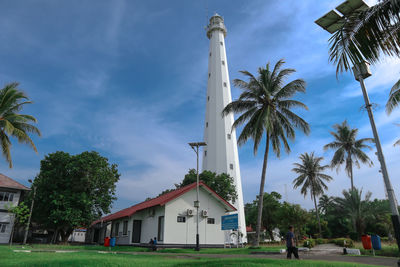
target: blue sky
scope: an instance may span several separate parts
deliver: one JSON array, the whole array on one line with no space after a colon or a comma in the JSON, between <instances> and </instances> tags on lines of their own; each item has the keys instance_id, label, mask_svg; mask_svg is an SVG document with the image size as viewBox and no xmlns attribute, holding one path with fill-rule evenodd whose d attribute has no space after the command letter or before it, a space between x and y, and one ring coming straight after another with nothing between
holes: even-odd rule
<instances>
[{"instance_id":1,"label":"blue sky","mask_svg":"<svg viewBox=\"0 0 400 267\"><path fill-rule=\"evenodd\" d=\"M25 146L15 143L12 148L14 168L10 170L4 161L0 162L1 172L25 184L39 172L40 161L46 154L61 150L74 154L94 149L119 166L121 178L117 186L117 199L112 210L120 209L154 196L181 180L189 168L195 167L195 155L186 143L202 140L205 111L207 71L208 40L205 33L206 17L205 1L93 1L12 1L0 0L0 85L15 81L20 82L22 88L35 103L23 110L37 117L43 136L33 138L39 150L38 155ZM254 73L269 61L273 64L282 57L287 61L286 66L298 70L292 78L304 78L307 83L307 93L297 97L309 106L310 111L301 113L311 126L311 133L308 137L298 133L290 154L270 158L265 191L278 191L289 201L311 209L313 203L291 187L295 176L290 170L301 153L314 151L328 163L333 153L323 151L322 146L332 140L329 133L332 125L347 119L351 126L359 128L359 137L372 137L367 114L359 109L364 103L358 84L349 73L336 78L334 66L328 63L328 34L313 23L316 19L338 5L341 1L320 1L316 0L296 1L224 1L208 1L209 17L216 11L224 17L228 32L226 44L230 80L243 77L237 71L246 70ZM373 76L365 80L372 102L377 104L375 115L392 183L399 199L400 147L393 147L393 143L399 138L400 108L387 117L384 110L390 87L399 77L399 59L386 59L372 68ZM262 162L262 153L254 157L251 142L239 149L245 203L252 201L258 191ZM363 167L354 171L355 185L373 193L373 197L385 197L382 178L378 171L378 162L373 152L368 152L375 164L373 168ZM337 196L351 185L344 172L331 171L334 181L330 182L328 194ZM233 99L241 92L236 88L232 88Z\"/></svg>"}]
</instances>

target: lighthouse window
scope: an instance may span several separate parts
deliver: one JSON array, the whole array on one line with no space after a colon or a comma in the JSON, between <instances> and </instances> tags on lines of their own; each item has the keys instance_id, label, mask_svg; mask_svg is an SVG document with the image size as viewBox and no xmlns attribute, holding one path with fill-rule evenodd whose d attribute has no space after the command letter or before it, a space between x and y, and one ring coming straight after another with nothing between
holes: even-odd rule
<instances>
[{"instance_id":1,"label":"lighthouse window","mask_svg":"<svg viewBox=\"0 0 400 267\"><path fill-rule=\"evenodd\" d=\"M207 155L207 151L205 149L204 154L206 157Z\"/></svg>"},{"instance_id":2,"label":"lighthouse window","mask_svg":"<svg viewBox=\"0 0 400 267\"><path fill-rule=\"evenodd\" d=\"M225 82L223 83L224 87L227 87L227 83Z\"/></svg>"},{"instance_id":3,"label":"lighthouse window","mask_svg":"<svg viewBox=\"0 0 400 267\"><path fill-rule=\"evenodd\" d=\"M222 61L222 65L225 65L225 61Z\"/></svg>"},{"instance_id":4,"label":"lighthouse window","mask_svg":"<svg viewBox=\"0 0 400 267\"><path fill-rule=\"evenodd\" d=\"M233 170L233 164L230 164L230 169Z\"/></svg>"},{"instance_id":5,"label":"lighthouse window","mask_svg":"<svg viewBox=\"0 0 400 267\"><path fill-rule=\"evenodd\" d=\"M220 45L223 46L223 42L220 42Z\"/></svg>"},{"instance_id":6,"label":"lighthouse window","mask_svg":"<svg viewBox=\"0 0 400 267\"><path fill-rule=\"evenodd\" d=\"M206 122L206 127L208 127L208 122Z\"/></svg>"},{"instance_id":7,"label":"lighthouse window","mask_svg":"<svg viewBox=\"0 0 400 267\"><path fill-rule=\"evenodd\" d=\"M208 76L209 78L211 75L211 73L209 73Z\"/></svg>"},{"instance_id":8,"label":"lighthouse window","mask_svg":"<svg viewBox=\"0 0 400 267\"><path fill-rule=\"evenodd\" d=\"M208 102L210 99L209 95L207 98Z\"/></svg>"},{"instance_id":9,"label":"lighthouse window","mask_svg":"<svg viewBox=\"0 0 400 267\"><path fill-rule=\"evenodd\" d=\"M210 58L212 54L211 55L211 51L209 54Z\"/></svg>"},{"instance_id":10,"label":"lighthouse window","mask_svg":"<svg viewBox=\"0 0 400 267\"><path fill-rule=\"evenodd\" d=\"M231 139L231 134L227 134L227 137L230 141Z\"/></svg>"}]
</instances>

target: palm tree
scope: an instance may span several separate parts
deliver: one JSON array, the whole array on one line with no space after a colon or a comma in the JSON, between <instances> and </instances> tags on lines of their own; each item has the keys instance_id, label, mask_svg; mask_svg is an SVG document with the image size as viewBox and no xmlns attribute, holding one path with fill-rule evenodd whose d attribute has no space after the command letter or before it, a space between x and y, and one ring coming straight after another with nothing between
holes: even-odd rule
<instances>
[{"instance_id":1,"label":"palm tree","mask_svg":"<svg viewBox=\"0 0 400 267\"><path fill-rule=\"evenodd\" d=\"M345 216L350 217L352 222L353 230L357 232L360 238L363 233L367 219L371 216L371 212L369 212L369 207L368 203L369 203L372 193L370 192L367 193L364 200L362 200L362 190L363 189L359 190L355 188L347 191L344 189L343 194L344 198L338 198L340 197L335 198L335 201L338 206L341 213Z\"/></svg>"},{"instance_id":2,"label":"palm tree","mask_svg":"<svg viewBox=\"0 0 400 267\"><path fill-rule=\"evenodd\" d=\"M322 235L319 213L316 198L324 193L328 188L324 181L328 182L332 180L332 177L322 172L330 166L326 165L321 166L321 162L323 159L323 157L315 157L313 151L311 154L305 153L300 155L301 163L294 163L295 167L291 170L300 175L293 181L295 189L301 186L301 193L305 198L309 190L311 198L314 202L315 208L317 216L320 236Z\"/></svg>"},{"instance_id":3,"label":"palm tree","mask_svg":"<svg viewBox=\"0 0 400 267\"><path fill-rule=\"evenodd\" d=\"M349 15L345 16L341 22L343 22L342 27L336 31L330 39L330 59L337 67L337 73L349 70L352 64L356 65L364 60L374 63L379 62L382 53L389 56L400 56L400 0L380 0L376 5L366 9L355 11Z\"/></svg>"},{"instance_id":4,"label":"palm tree","mask_svg":"<svg viewBox=\"0 0 400 267\"><path fill-rule=\"evenodd\" d=\"M332 197L329 197L325 194L323 194L319 199L318 208L325 214L326 214L328 210L332 207L332 203L333 199Z\"/></svg>"},{"instance_id":5,"label":"palm tree","mask_svg":"<svg viewBox=\"0 0 400 267\"><path fill-rule=\"evenodd\" d=\"M33 133L41 136L39 129L30 123L32 122L37 123L37 119L30 115L20 114L17 112L21 111L24 105L32 103L24 93L18 89L18 83L14 82L6 85L4 88L0 89L0 140L3 155L8 163L10 168L12 168L12 161L10 152L11 142L10 137L15 137L18 141L18 142L27 144L33 148L36 153L38 151L28 133Z\"/></svg>"},{"instance_id":6,"label":"palm tree","mask_svg":"<svg viewBox=\"0 0 400 267\"><path fill-rule=\"evenodd\" d=\"M395 84L391 89L389 96L388 102L386 104L386 110L387 114L390 114L396 106L397 107L400 103L400 80L395 83Z\"/></svg>"},{"instance_id":7,"label":"palm tree","mask_svg":"<svg viewBox=\"0 0 400 267\"><path fill-rule=\"evenodd\" d=\"M341 124L336 124L332 127L337 131L330 133L336 140L324 146L324 150L332 149L336 150L332 159L331 164L332 168L336 167L338 172L341 165L346 162L345 169L347 173L351 180L351 189L354 189L353 178L353 162L360 169L360 162L372 166L373 164L369 157L361 150L365 148L371 149L372 148L364 143L369 142L374 142L372 138L364 138L356 140L358 129L351 129L346 120Z\"/></svg>"},{"instance_id":8,"label":"palm tree","mask_svg":"<svg viewBox=\"0 0 400 267\"><path fill-rule=\"evenodd\" d=\"M260 185L256 231L255 246L259 246L259 240L261 225L264 189L269 148L270 144L277 157L280 157L281 147L281 143L288 154L290 150L288 139L295 140L295 128L301 129L306 135L310 131L308 123L291 110L293 108L302 108L308 110L307 106L299 101L290 98L298 92L305 93L305 82L301 79L297 79L285 84L285 79L296 70L292 69L280 69L285 62L281 59L275 65L272 70L268 62L265 68L259 68L258 71L259 76L257 78L247 71L240 72L249 78L248 82L238 79L234 79L234 84L243 90L239 98L226 106L222 113L224 117L233 112L241 114L233 124L232 129L236 128L241 125L245 124L238 139L238 144L243 145L250 137L254 142L254 146L253 150L255 155L265 133L266 143Z\"/></svg>"}]
</instances>

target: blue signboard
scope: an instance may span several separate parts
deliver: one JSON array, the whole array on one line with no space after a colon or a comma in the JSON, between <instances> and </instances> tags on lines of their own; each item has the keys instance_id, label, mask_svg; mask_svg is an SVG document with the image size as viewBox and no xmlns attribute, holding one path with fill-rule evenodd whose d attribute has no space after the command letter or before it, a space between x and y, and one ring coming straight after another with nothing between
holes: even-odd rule
<instances>
[{"instance_id":1,"label":"blue signboard","mask_svg":"<svg viewBox=\"0 0 400 267\"><path fill-rule=\"evenodd\" d=\"M238 228L238 214L234 214L230 215L225 215L221 217L221 229L224 230L237 230Z\"/></svg>"}]
</instances>

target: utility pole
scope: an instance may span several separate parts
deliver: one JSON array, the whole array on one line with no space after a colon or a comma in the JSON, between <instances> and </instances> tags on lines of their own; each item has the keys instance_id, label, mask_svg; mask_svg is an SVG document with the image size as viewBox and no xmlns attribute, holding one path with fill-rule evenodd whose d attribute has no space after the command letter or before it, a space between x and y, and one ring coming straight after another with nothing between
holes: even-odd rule
<instances>
[{"instance_id":1,"label":"utility pole","mask_svg":"<svg viewBox=\"0 0 400 267\"><path fill-rule=\"evenodd\" d=\"M200 205L199 198L199 147L203 146L207 146L205 142L197 142L193 143L188 143L195 152L197 157L197 166L196 171L197 175L196 184L196 201L194 201L194 206L196 209L196 245L195 250L198 251L200 250L199 239L199 209Z\"/></svg>"}]
</instances>

